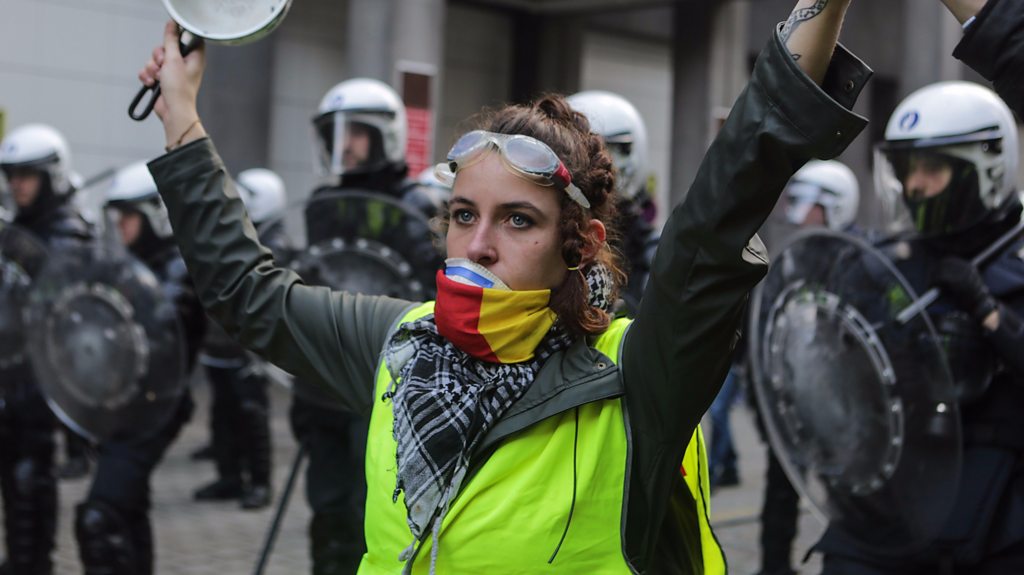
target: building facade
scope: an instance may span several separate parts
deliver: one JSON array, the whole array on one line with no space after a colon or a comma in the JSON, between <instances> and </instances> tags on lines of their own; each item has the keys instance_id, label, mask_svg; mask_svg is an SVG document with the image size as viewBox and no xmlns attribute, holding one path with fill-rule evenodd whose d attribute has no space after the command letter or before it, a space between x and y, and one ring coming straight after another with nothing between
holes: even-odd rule
<instances>
[{"instance_id":1,"label":"building facade","mask_svg":"<svg viewBox=\"0 0 1024 575\"><path fill-rule=\"evenodd\" d=\"M283 175L292 200L299 203L319 181L313 167L312 119L320 98L331 86L349 77L368 76L388 82L401 93L412 111L410 154L417 166L436 161L465 126L464 121L482 108L525 99L545 91L612 90L632 100L645 118L651 141L650 166L662 215L683 196L708 143L744 84L754 60L774 26L790 10L793 0L308 0L295 0L287 20L274 34L257 43L239 47L211 46L200 106L204 121L233 172L264 165ZM162 153L163 135L155 118L139 124L126 118L127 104L138 87L136 72L159 40L166 14L160 0L5 0L0 9L0 110L7 130L27 122L46 122L60 129L70 140L76 168L84 177ZM842 40L877 71L858 107L875 122L842 158L856 170L865 191L871 190L872 145L882 134L889 111L911 90L940 79L978 79L950 56L961 30L935 0L897 0L854 4ZM869 223L879 216L870 197L863 203L862 218Z\"/></svg>"}]
</instances>

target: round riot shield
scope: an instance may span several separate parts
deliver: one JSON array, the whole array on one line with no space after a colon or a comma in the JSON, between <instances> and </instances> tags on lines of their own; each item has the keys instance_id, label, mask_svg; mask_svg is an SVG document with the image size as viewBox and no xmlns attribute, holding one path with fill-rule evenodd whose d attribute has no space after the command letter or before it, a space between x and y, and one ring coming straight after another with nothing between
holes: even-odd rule
<instances>
[{"instance_id":1,"label":"round riot shield","mask_svg":"<svg viewBox=\"0 0 1024 575\"><path fill-rule=\"evenodd\" d=\"M434 295L434 275L443 263L427 215L391 196L367 190L341 189L317 191L304 206L307 240L307 247L295 265L306 282L352 293L387 296L414 301L425 301ZM330 392L296 379L294 389L298 396L325 407L340 408L338 401Z\"/></svg>"},{"instance_id":2,"label":"round riot shield","mask_svg":"<svg viewBox=\"0 0 1024 575\"><path fill-rule=\"evenodd\" d=\"M12 386L25 378L19 377L18 370L30 370L25 347L26 330L23 312L27 304L28 296L33 280L45 263L47 255L46 248L30 232L10 224L0 222L0 387Z\"/></svg>"},{"instance_id":3,"label":"round riot shield","mask_svg":"<svg viewBox=\"0 0 1024 575\"><path fill-rule=\"evenodd\" d=\"M772 445L792 482L829 524L869 550L910 550L930 540L941 529L955 498L961 462L961 438L958 408L952 378L933 325L925 313L902 325L895 316L917 297L910 285L889 259L864 241L840 233L818 230L798 235L777 257L751 300L750 358L758 404Z\"/></svg>"},{"instance_id":4,"label":"round riot shield","mask_svg":"<svg viewBox=\"0 0 1024 575\"><path fill-rule=\"evenodd\" d=\"M139 438L159 430L176 409L187 384L186 347L175 304L150 269L123 250L86 248L54 254L36 279L27 313L29 353L37 380L52 409L73 430L97 442L122 437Z\"/></svg>"},{"instance_id":5,"label":"round riot shield","mask_svg":"<svg viewBox=\"0 0 1024 575\"><path fill-rule=\"evenodd\" d=\"M433 293L434 275L443 260L436 248L428 219L423 213L388 195L364 190L319 191L305 204L305 218L307 233L307 248L297 264L307 282L353 293L388 296L416 301L429 297Z\"/></svg>"}]
</instances>

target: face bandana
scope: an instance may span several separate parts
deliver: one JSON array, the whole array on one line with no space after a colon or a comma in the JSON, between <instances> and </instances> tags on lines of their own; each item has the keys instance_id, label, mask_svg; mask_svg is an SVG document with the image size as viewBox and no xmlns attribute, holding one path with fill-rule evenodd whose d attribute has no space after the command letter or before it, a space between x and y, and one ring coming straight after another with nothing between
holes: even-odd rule
<instances>
[{"instance_id":1,"label":"face bandana","mask_svg":"<svg viewBox=\"0 0 1024 575\"><path fill-rule=\"evenodd\" d=\"M439 295L434 314L398 327L384 350L392 382L382 401L392 401L397 464L395 502L403 492L413 542L398 558L404 562L414 554L417 542L430 533L433 537L430 574L436 573L436 561L441 545L441 526L453 497L458 493L469 467L470 459L480 441L509 408L523 395L548 359L569 348L574 340L559 323L550 324L554 316L548 308L549 291L520 300L498 277L468 260L448 259L445 272L438 277ZM611 274L603 265L591 265L585 273L590 305L609 311L614 284ZM482 360L455 344L456 339L487 348L486 356L499 358L519 356L531 358L517 363L502 363ZM451 310L466 310L467 319L452 320L438 309L445 298ZM519 320L497 311L500 307L535 319ZM500 294L515 296L492 309L492 298ZM518 325L514 328L491 330L494 324ZM522 335L540 333L539 343L528 343L535 338ZM522 345L509 345L513 336L523 340ZM442 324L449 335L441 336Z\"/></svg>"},{"instance_id":2,"label":"face bandana","mask_svg":"<svg viewBox=\"0 0 1024 575\"><path fill-rule=\"evenodd\" d=\"M461 350L478 359L493 363L518 363L532 359L535 349L554 323L556 315L548 306L552 290L511 290L499 279L484 268L466 259L447 259L445 270L437 273L437 296L435 306L435 319L439 333Z\"/></svg>"}]
</instances>

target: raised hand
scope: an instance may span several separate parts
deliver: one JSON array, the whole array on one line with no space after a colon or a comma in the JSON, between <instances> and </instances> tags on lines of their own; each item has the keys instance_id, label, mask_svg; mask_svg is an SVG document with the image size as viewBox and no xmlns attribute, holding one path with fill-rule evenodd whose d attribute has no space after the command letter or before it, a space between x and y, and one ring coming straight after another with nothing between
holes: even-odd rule
<instances>
[{"instance_id":1,"label":"raised hand","mask_svg":"<svg viewBox=\"0 0 1024 575\"><path fill-rule=\"evenodd\" d=\"M203 46L197 46L186 58L181 56L179 45L180 40L178 27L172 20L165 25L163 45L156 48L142 70L138 73L139 81L150 87L156 80L160 82L162 94L156 103L154 110L164 125L167 149L171 149L206 135L199 121L196 101L205 68L205 50Z\"/></svg>"}]
</instances>

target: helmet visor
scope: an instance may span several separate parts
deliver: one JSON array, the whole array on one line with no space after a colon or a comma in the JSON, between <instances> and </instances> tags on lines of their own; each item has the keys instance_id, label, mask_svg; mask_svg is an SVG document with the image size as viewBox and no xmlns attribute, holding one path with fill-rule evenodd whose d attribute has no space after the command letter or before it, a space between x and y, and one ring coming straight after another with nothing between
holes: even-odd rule
<instances>
[{"instance_id":1,"label":"helmet visor","mask_svg":"<svg viewBox=\"0 0 1024 575\"><path fill-rule=\"evenodd\" d=\"M899 146L881 146L876 156L876 183L881 193L895 199L899 198L909 222L921 236L936 236L949 234L965 230L980 222L988 212L980 197L980 181L974 163L956 156L955 152L946 147L930 148L919 148Z\"/></svg>"},{"instance_id":2,"label":"helmet visor","mask_svg":"<svg viewBox=\"0 0 1024 575\"><path fill-rule=\"evenodd\" d=\"M333 112L314 118L317 159L317 164L324 173L336 176L380 170L387 161L384 149L381 127L382 120L371 114L362 114L347 112Z\"/></svg>"},{"instance_id":3,"label":"helmet visor","mask_svg":"<svg viewBox=\"0 0 1024 575\"><path fill-rule=\"evenodd\" d=\"M616 171L616 188L619 194L628 198L634 197L639 191L638 177L633 152L634 146L631 138L606 138L606 146Z\"/></svg>"},{"instance_id":4,"label":"helmet visor","mask_svg":"<svg viewBox=\"0 0 1024 575\"><path fill-rule=\"evenodd\" d=\"M805 182L795 181L789 183L786 188L786 205L785 214L788 222L797 226L813 224L807 218L816 207L821 209L822 225L831 226L830 216L837 202L837 197L834 193L815 184Z\"/></svg>"}]
</instances>

